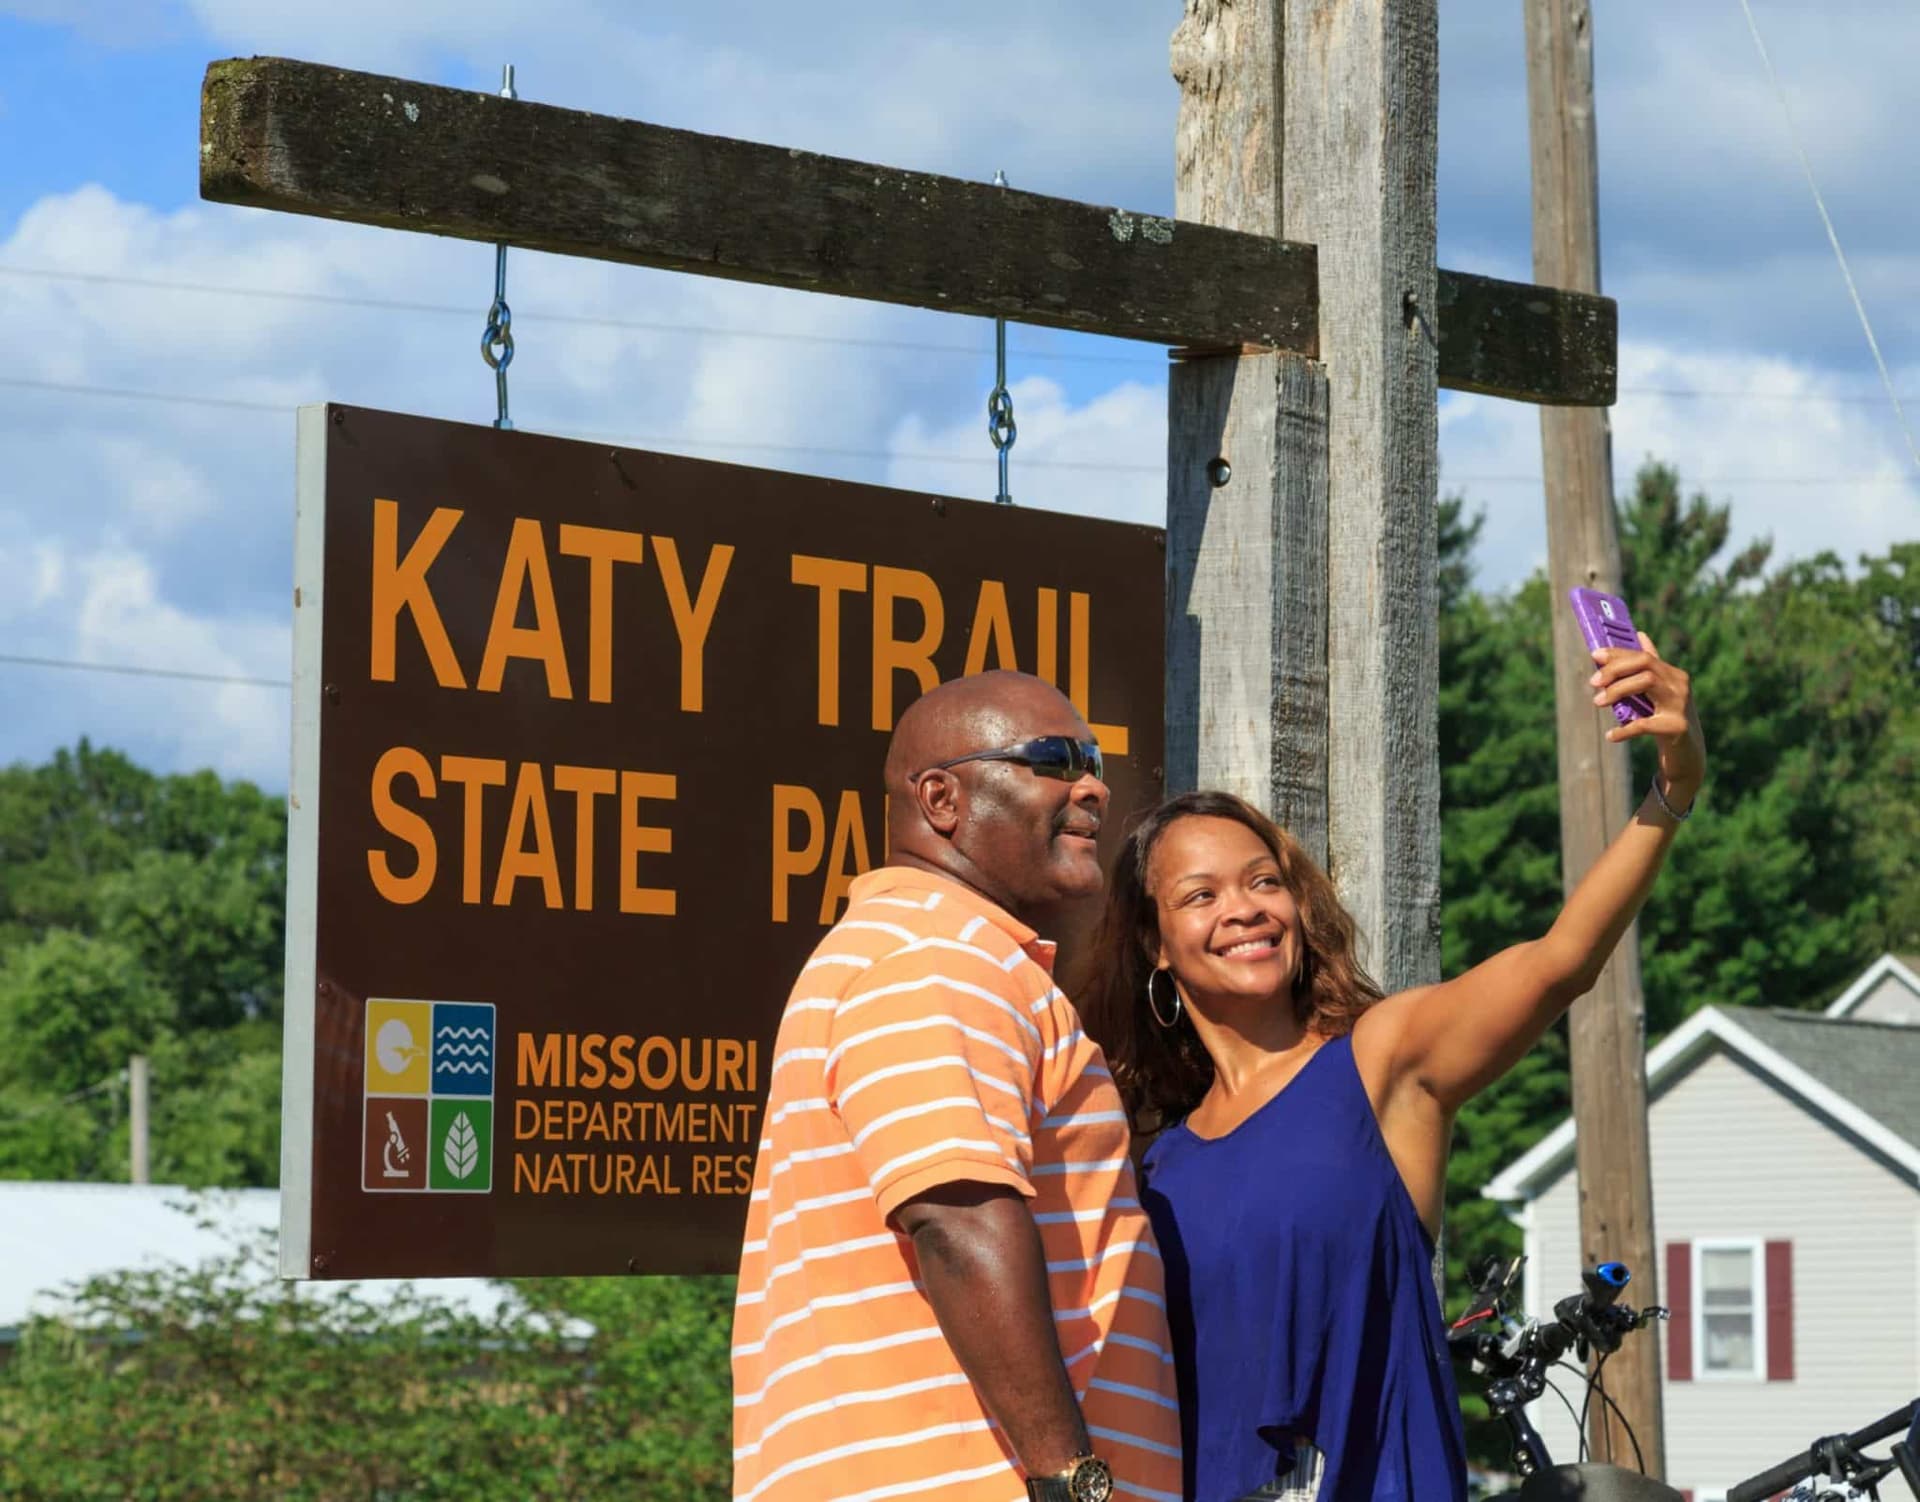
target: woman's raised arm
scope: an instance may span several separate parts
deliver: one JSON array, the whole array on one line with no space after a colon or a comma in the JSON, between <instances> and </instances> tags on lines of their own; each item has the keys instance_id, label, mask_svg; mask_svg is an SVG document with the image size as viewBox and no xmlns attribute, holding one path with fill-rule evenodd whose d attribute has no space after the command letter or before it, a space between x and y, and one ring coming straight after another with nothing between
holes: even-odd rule
<instances>
[{"instance_id":1,"label":"woman's raised arm","mask_svg":"<svg viewBox=\"0 0 1920 1502\"><path fill-rule=\"evenodd\" d=\"M1634 693L1647 696L1655 712L1607 732L1613 742L1652 734L1659 742L1659 771L1634 816L1580 881L1546 936L1502 951L1454 979L1400 994L1381 1003L1367 1021L1388 1063L1389 1089L1416 1082L1449 1113L1505 1073L1575 999L1589 990L1651 890L1681 819L1688 814L1706 773L1704 741L1686 672L1662 660L1643 632L1640 651L1596 650L1595 705L1608 706Z\"/></svg>"}]
</instances>

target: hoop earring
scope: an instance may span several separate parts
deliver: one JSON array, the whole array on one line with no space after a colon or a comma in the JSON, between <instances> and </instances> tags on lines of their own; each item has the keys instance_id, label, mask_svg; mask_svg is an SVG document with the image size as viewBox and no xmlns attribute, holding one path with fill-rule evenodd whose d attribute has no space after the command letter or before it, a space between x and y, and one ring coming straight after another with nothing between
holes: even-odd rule
<instances>
[{"instance_id":1,"label":"hoop earring","mask_svg":"<svg viewBox=\"0 0 1920 1502\"><path fill-rule=\"evenodd\" d=\"M1145 988L1148 1005L1156 1023L1163 1029L1170 1029L1178 1025L1183 1009L1183 1003L1176 984L1172 982L1170 969L1163 967L1150 972ZM1171 1018L1163 1016L1153 989L1154 979L1163 974L1168 976L1174 992Z\"/></svg>"}]
</instances>

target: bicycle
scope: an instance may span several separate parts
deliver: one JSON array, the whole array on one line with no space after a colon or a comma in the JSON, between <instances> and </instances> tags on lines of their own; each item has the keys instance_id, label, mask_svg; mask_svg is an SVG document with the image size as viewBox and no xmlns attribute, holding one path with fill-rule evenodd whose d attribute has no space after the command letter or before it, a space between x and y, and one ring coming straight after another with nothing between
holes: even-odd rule
<instances>
[{"instance_id":1,"label":"bicycle","mask_svg":"<svg viewBox=\"0 0 1920 1502\"><path fill-rule=\"evenodd\" d=\"M1505 1423L1514 1444L1514 1464L1522 1479L1521 1487L1500 1502L1547 1502L1551 1499L1578 1499L1582 1502L1682 1502L1682 1494L1638 1470L1588 1461L1556 1465L1526 1412L1526 1406L1546 1393L1551 1368L1564 1365L1586 1383L1585 1401L1575 1420L1584 1435L1587 1411L1596 1390L1625 1426L1625 1419L1598 1380L1598 1366L1592 1376L1564 1359L1571 1350L1584 1362L1590 1352L1599 1352L1603 1363L1629 1333L1667 1317L1668 1311L1656 1305L1639 1311L1618 1302L1632 1275L1623 1263L1605 1262L1582 1273L1583 1290L1558 1301L1551 1319L1514 1320L1504 1306L1525 1258L1503 1262L1496 1258L1482 1263L1470 1309L1448 1329L1449 1348L1466 1356L1474 1373L1485 1378L1488 1405ZM1639 1460L1639 1445L1629 1426L1627 1433Z\"/></svg>"},{"instance_id":2,"label":"bicycle","mask_svg":"<svg viewBox=\"0 0 1920 1502\"><path fill-rule=\"evenodd\" d=\"M1729 1488L1726 1502L1758 1502L1790 1487L1795 1502L1820 1502L1864 1496L1879 1499L1878 1483L1898 1471L1915 1497L1920 1500L1920 1398L1855 1433L1818 1438L1806 1450ZM1905 1429L1905 1437L1893 1445L1888 1456L1878 1459L1865 1455L1864 1449ZM1832 1478L1835 1486L1800 1485L1822 1475Z\"/></svg>"}]
</instances>

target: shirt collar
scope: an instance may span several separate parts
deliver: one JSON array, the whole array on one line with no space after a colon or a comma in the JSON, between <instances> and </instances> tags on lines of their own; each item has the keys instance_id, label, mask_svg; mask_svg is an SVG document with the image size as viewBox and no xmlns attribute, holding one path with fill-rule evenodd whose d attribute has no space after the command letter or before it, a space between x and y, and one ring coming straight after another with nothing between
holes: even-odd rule
<instances>
[{"instance_id":1,"label":"shirt collar","mask_svg":"<svg viewBox=\"0 0 1920 1502\"><path fill-rule=\"evenodd\" d=\"M849 889L850 904L898 891L914 891L940 895L943 902L954 902L970 914L985 918L1022 948L1034 961L1051 975L1057 948L1056 942L1042 938L1004 908L964 884L918 867L885 866L856 877Z\"/></svg>"}]
</instances>

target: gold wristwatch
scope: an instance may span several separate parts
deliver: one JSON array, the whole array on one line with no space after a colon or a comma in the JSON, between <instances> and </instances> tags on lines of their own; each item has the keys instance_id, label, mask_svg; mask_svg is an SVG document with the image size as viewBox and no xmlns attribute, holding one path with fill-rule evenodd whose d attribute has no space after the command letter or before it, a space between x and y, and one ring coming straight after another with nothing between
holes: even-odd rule
<instances>
[{"instance_id":1,"label":"gold wristwatch","mask_svg":"<svg viewBox=\"0 0 1920 1502\"><path fill-rule=\"evenodd\" d=\"M1064 1471L1042 1476L1030 1476L1027 1481L1028 1502L1108 1502L1113 1493L1112 1473L1107 1463L1090 1453L1074 1456Z\"/></svg>"}]
</instances>

